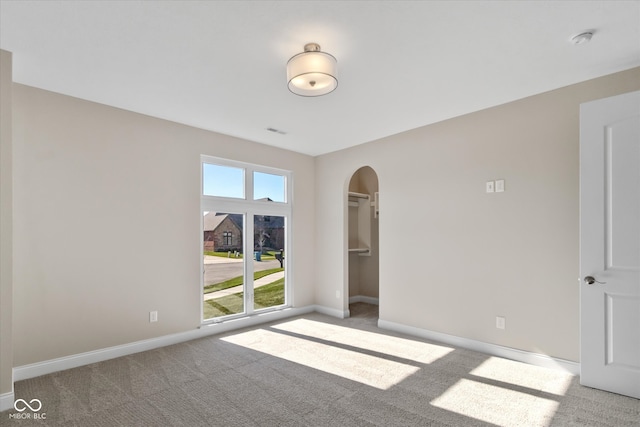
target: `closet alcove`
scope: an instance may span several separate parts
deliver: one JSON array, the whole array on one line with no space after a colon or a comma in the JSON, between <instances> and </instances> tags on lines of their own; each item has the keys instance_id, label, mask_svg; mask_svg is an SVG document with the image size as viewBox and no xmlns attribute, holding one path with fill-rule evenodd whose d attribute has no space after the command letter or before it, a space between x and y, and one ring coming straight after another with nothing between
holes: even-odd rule
<instances>
[{"instance_id":1,"label":"closet alcove","mask_svg":"<svg viewBox=\"0 0 640 427\"><path fill-rule=\"evenodd\" d=\"M379 205L378 178L376 173L370 166L363 166L352 175L348 188L348 215L349 287L349 304L360 302L379 305L379 268L378 231Z\"/></svg>"}]
</instances>

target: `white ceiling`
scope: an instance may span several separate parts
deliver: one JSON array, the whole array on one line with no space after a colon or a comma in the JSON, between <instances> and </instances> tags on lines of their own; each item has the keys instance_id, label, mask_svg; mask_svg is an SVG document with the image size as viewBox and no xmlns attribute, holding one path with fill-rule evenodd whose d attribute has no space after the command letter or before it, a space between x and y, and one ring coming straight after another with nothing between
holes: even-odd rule
<instances>
[{"instance_id":1,"label":"white ceiling","mask_svg":"<svg viewBox=\"0 0 640 427\"><path fill-rule=\"evenodd\" d=\"M0 48L13 52L14 78L17 82L307 154L318 155L607 74L640 66L640 1L51 1L0 1ZM332 94L315 98L302 98L287 91L285 63L308 42L315 42L338 59L339 86ZM568 40L584 30L596 31L589 44L574 45ZM268 127L286 131L286 135L269 132Z\"/></svg>"}]
</instances>

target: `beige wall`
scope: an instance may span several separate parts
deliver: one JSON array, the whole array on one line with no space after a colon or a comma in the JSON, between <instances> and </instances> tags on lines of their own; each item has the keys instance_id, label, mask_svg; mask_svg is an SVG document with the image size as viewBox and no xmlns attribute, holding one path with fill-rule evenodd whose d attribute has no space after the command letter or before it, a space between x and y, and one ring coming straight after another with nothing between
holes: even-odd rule
<instances>
[{"instance_id":1,"label":"beige wall","mask_svg":"<svg viewBox=\"0 0 640 427\"><path fill-rule=\"evenodd\" d=\"M14 299L14 365L18 366L198 328L200 321L201 294L200 285L200 155L204 154L269 166L293 171L295 208L293 248L288 253L292 262L294 306L313 305L314 265L313 229L314 219L314 159L310 157L21 85L14 83ZM151 310L158 310L159 322L149 324L148 317Z\"/></svg>"},{"instance_id":2,"label":"beige wall","mask_svg":"<svg viewBox=\"0 0 640 427\"><path fill-rule=\"evenodd\" d=\"M319 269L316 290L316 303L340 310L346 309L345 299L335 294L344 295L349 258L345 254L346 241L344 192L352 174L362 165L370 165L378 174L380 193L380 318L387 321L574 361L579 361L579 263L578 196L579 103L640 89L640 69L636 68L414 130L316 158L316 189L316 238ZM485 181L506 179L506 193L485 194ZM497 315L506 317L506 330L495 329L495 319Z\"/></svg>"},{"instance_id":3,"label":"beige wall","mask_svg":"<svg viewBox=\"0 0 640 427\"><path fill-rule=\"evenodd\" d=\"M10 52L0 50L0 203L0 395L13 392L12 370L13 364L12 321L12 274L13 269L12 254L12 119L12 56Z\"/></svg>"}]
</instances>

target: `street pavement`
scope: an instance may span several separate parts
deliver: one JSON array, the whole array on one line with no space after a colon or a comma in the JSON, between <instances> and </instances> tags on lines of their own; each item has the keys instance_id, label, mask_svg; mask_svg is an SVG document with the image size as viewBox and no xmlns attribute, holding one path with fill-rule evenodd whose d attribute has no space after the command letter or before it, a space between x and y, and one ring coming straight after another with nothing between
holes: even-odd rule
<instances>
[{"instance_id":1,"label":"street pavement","mask_svg":"<svg viewBox=\"0 0 640 427\"><path fill-rule=\"evenodd\" d=\"M243 275L243 263L241 258L229 258L210 256L204 256L204 286L222 282L235 277ZM260 261L252 260L254 271L259 271L281 267L279 261L275 260L270 260Z\"/></svg>"},{"instance_id":2,"label":"street pavement","mask_svg":"<svg viewBox=\"0 0 640 427\"><path fill-rule=\"evenodd\" d=\"M243 259L231 257L227 258L223 257L204 255L204 286L222 282L235 277L243 275ZM243 291L243 286L237 286L235 287L210 293L204 295L204 300L214 299ZM253 258L254 271L261 271L269 269L280 268L280 262L276 260L257 261ZM284 277L284 270L261 278L254 282L254 288L266 285Z\"/></svg>"}]
</instances>

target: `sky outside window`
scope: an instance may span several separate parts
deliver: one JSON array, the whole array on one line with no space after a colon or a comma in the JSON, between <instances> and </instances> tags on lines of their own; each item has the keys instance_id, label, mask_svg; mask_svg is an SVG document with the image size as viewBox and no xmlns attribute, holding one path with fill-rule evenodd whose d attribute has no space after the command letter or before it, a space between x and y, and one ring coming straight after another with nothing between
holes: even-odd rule
<instances>
[{"instance_id":1,"label":"sky outside window","mask_svg":"<svg viewBox=\"0 0 640 427\"><path fill-rule=\"evenodd\" d=\"M286 202L285 195L285 176L270 174L259 172L254 172L254 200L260 200L258 199L268 198L275 202Z\"/></svg>"},{"instance_id":2,"label":"sky outside window","mask_svg":"<svg viewBox=\"0 0 640 427\"><path fill-rule=\"evenodd\" d=\"M203 195L208 196L224 197L241 199L245 198L244 190L245 186L245 169L235 167L219 165L215 164L203 163ZM268 199L275 202L286 203L286 183L285 176L254 171L253 174L253 200Z\"/></svg>"},{"instance_id":3,"label":"sky outside window","mask_svg":"<svg viewBox=\"0 0 640 427\"><path fill-rule=\"evenodd\" d=\"M205 163L203 165L203 195L211 196L237 198L244 199L244 169Z\"/></svg>"}]
</instances>

